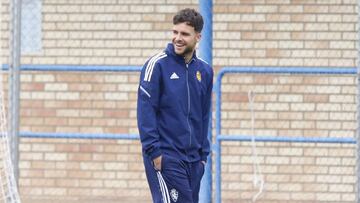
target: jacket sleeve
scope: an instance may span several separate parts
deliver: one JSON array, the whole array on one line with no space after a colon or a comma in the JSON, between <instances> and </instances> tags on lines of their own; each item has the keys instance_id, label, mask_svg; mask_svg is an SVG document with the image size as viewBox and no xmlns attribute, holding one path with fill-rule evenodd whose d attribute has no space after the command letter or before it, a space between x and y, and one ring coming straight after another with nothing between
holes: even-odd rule
<instances>
[{"instance_id":1,"label":"jacket sleeve","mask_svg":"<svg viewBox=\"0 0 360 203\"><path fill-rule=\"evenodd\" d=\"M159 136L157 125L157 114L159 106L160 88L160 65L157 63L153 64L150 59L144 66L141 72L139 86L138 90L137 111L137 118L138 126L143 153L153 159L161 155Z\"/></svg>"},{"instance_id":2,"label":"jacket sleeve","mask_svg":"<svg viewBox=\"0 0 360 203\"><path fill-rule=\"evenodd\" d=\"M201 160L206 162L207 161L207 157L210 153L210 143L208 137L210 117L211 115L212 93L213 83L213 71L211 67L208 68L210 68L209 79L206 94L205 99L203 102L203 108L204 106L203 113L203 136L204 138L202 146L201 156Z\"/></svg>"}]
</instances>

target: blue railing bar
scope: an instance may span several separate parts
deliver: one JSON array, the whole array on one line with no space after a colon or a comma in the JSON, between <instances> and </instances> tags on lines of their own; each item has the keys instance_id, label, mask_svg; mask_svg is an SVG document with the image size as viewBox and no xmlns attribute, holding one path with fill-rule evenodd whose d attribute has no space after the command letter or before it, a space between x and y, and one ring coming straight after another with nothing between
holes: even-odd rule
<instances>
[{"instance_id":1,"label":"blue railing bar","mask_svg":"<svg viewBox=\"0 0 360 203\"><path fill-rule=\"evenodd\" d=\"M20 70L23 71L76 71L93 72L97 72L101 71L108 72L115 72L119 71L126 72L137 72L141 71L142 67L140 66L129 66L109 65L36 65L24 64L20 66ZM7 64L3 64L2 66L3 70L7 70L9 69L9 65Z\"/></svg>"},{"instance_id":2,"label":"blue railing bar","mask_svg":"<svg viewBox=\"0 0 360 203\"><path fill-rule=\"evenodd\" d=\"M221 77L224 73L274 73L281 74L279 73L286 74L356 74L357 72L356 67L343 67L339 68L335 67L223 67L219 72L217 77Z\"/></svg>"},{"instance_id":3,"label":"blue railing bar","mask_svg":"<svg viewBox=\"0 0 360 203\"><path fill-rule=\"evenodd\" d=\"M277 137L273 136L257 136L253 139L257 142L287 142L308 143L328 143L345 144L356 144L356 139L354 138L349 138L319 137L287 137L281 136ZM223 141L252 141L252 136L240 135L219 135L218 134L217 139Z\"/></svg>"},{"instance_id":4,"label":"blue railing bar","mask_svg":"<svg viewBox=\"0 0 360 203\"><path fill-rule=\"evenodd\" d=\"M119 139L137 140L139 139L139 135L133 134L102 134L100 133L96 134L88 133L45 133L25 132L20 132L19 135L23 138L54 138L61 139L59 138L76 139L114 139L121 140Z\"/></svg>"}]
</instances>

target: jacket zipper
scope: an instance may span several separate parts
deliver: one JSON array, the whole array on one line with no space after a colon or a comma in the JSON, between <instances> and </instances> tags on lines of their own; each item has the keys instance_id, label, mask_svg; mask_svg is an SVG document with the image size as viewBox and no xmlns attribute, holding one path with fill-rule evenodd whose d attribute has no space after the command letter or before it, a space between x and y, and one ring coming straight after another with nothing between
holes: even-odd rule
<instances>
[{"instance_id":1,"label":"jacket zipper","mask_svg":"<svg viewBox=\"0 0 360 203\"><path fill-rule=\"evenodd\" d=\"M188 110L187 121L190 133L189 140L189 146L190 148L192 143L191 140L192 132L189 119L190 115L190 95L189 80L189 72L188 67L189 69L189 63L187 63L186 66L187 69L185 70L187 71L186 78L187 87L188 99ZM191 61L190 62L191 64Z\"/></svg>"}]
</instances>

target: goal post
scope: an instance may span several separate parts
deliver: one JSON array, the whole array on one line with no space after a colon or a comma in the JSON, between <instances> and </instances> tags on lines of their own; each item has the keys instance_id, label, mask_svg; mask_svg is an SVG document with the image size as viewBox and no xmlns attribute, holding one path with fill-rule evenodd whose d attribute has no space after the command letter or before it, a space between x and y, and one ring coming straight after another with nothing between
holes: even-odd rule
<instances>
[{"instance_id":1,"label":"goal post","mask_svg":"<svg viewBox=\"0 0 360 203\"><path fill-rule=\"evenodd\" d=\"M10 36L9 49L10 53L9 60L8 82L9 86L8 93L8 118L6 115L6 111L3 76L4 78L3 70L0 71L0 113L0 155L1 159L0 172L0 202L9 203L21 203L20 199L17 181L19 176L18 163L19 118L19 82L20 76L19 72L20 66L20 40L21 0L12 0L10 3ZM0 64L4 64L2 60Z\"/></svg>"}]
</instances>

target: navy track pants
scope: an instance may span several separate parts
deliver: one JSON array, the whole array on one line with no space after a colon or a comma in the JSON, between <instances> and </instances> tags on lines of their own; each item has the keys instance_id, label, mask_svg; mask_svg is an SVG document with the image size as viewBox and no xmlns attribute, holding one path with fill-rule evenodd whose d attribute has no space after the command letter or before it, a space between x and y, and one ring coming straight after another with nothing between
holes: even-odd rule
<instances>
[{"instance_id":1,"label":"navy track pants","mask_svg":"<svg viewBox=\"0 0 360 203\"><path fill-rule=\"evenodd\" d=\"M154 168L152 160L145 155L143 156L144 162L145 170L154 203L198 203L200 185L201 179L204 173L204 165L201 161L193 162L186 162L170 156L166 155L162 155L161 170L160 172Z\"/></svg>"}]
</instances>

